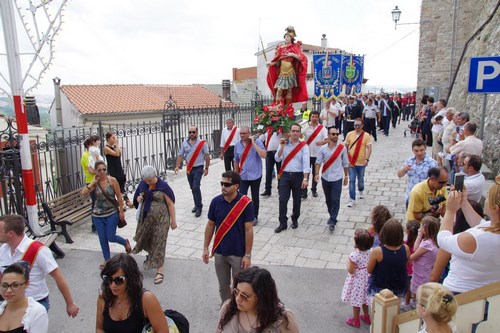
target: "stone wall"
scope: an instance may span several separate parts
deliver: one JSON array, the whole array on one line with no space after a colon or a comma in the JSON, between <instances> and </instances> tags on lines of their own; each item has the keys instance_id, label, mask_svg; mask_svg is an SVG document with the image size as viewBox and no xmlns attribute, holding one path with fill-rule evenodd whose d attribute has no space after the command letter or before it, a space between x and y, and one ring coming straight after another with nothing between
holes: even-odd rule
<instances>
[{"instance_id":1,"label":"stone wall","mask_svg":"<svg viewBox=\"0 0 500 333\"><path fill-rule=\"evenodd\" d=\"M419 55L419 61L417 89L420 97L426 88L433 87L439 87L439 98L446 98L454 75L458 72L448 102L448 106L454 106L460 111L468 112L471 116L471 120L480 125L483 95L467 93L469 62L470 57L500 55L500 14L498 10L493 18L479 35L468 45L465 56L461 59L465 44L489 17L497 5L498 0L481 0L477 1L455 0L422 0ZM488 95L484 131L484 138L485 148L483 153L484 161L496 175L500 170L500 134L500 94Z\"/></svg>"}]
</instances>

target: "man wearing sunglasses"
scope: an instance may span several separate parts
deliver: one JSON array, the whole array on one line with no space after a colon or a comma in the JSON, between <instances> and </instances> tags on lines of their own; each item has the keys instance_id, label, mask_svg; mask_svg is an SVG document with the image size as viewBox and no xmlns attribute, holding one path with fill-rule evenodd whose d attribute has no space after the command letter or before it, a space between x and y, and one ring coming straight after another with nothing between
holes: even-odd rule
<instances>
[{"instance_id":1,"label":"man wearing sunglasses","mask_svg":"<svg viewBox=\"0 0 500 333\"><path fill-rule=\"evenodd\" d=\"M315 181L318 182L320 177L320 166L323 165L321 176L322 186L325 195L325 199L329 215L330 216L327 222L330 231L334 231L337 222L337 218L340 206L340 201L342 185L346 186L348 182L348 170L349 162L346 148L343 144L338 143L339 133L338 129L334 128L330 128L328 134L328 144L322 146L319 151L315 164Z\"/></svg>"},{"instance_id":2,"label":"man wearing sunglasses","mask_svg":"<svg viewBox=\"0 0 500 333\"><path fill-rule=\"evenodd\" d=\"M436 217L444 216L446 208L446 201L440 203L437 209L430 204L429 199L433 200L434 199L441 195L447 200L448 194L446 189L446 185L449 175L445 167L434 167L429 169L427 179L415 185L410 193L407 214L407 221L414 220L420 222L425 215L432 215Z\"/></svg>"},{"instance_id":3,"label":"man wearing sunglasses","mask_svg":"<svg viewBox=\"0 0 500 333\"><path fill-rule=\"evenodd\" d=\"M301 131L301 127L297 124L292 124L290 131L290 136L289 140L281 139L279 149L275 155L275 160L282 163L281 167L278 173L279 203L279 225L275 230L276 234L287 229L287 205L290 198L290 192L292 193L293 203L293 212L291 217L292 221L292 229L298 228L298 219L300 214L302 190L307 188L309 173L311 172L309 150L306 142L300 141Z\"/></svg>"},{"instance_id":4,"label":"man wearing sunglasses","mask_svg":"<svg viewBox=\"0 0 500 333\"><path fill-rule=\"evenodd\" d=\"M196 126L191 126L189 129L189 136L182 144L179 151L174 172L177 175L181 164L183 160L187 160L186 172L188 181L191 189L194 202L194 206L191 213L195 213L195 217L200 217L202 210L201 177L207 175L210 164L210 157L207 143L198 136L198 130Z\"/></svg>"},{"instance_id":5,"label":"man wearing sunglasses","mask_svg":"<svg viewBox=\"0 0 500 333\"><path fill-rule=\"evenodd\" d=\"M219 284L219 292L222 303L231 297L231 276L234 280L235 275L240 271L251 266L251 254L253 243L253 233L254 211L252 201L245 195L238 192L241 180L240 175L235 171L227 171L222 174L221 187L222 194L213 198L208 213L208 222L205 229L204 246L202 257L203 263L208 264L210 257L215 257L215 269ZM214 238L213 246L211 252L209 252L209 246L213 236Z\"/></svg>"},{"instance_id":6,"label":"man wearing sunglasses","mask_svg":"<svg viewBox=\"0 0 500 333\"><path fill-rule=\"evenodd\" d=\"M25 223L24 219L21 215L9 214L0 217L0 243L4 243L0 248L0 269L2 273L6 266L22 260L27 261L32 264L31 268L28 288L26 290L26 296L33 297L36 301L45 306L47 312L50 307L49 298L49 290L46 281L46 275L49 274L54 280L66 303L66 311L69 317L76 317L79 311L79 307L74 302L68 285L49 248L32 240L24 234Z\"/></svg>"}]
</instances>

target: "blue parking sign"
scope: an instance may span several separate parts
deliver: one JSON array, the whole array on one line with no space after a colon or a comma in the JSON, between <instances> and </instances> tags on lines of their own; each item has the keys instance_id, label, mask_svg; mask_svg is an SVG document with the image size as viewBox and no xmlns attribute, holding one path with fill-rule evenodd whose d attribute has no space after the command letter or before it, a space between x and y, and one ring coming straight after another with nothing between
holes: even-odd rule
<instances>
[{"instance_id":1,"label":"blue parking sign","mask_svg":"<svg viewBox=\"0 0 500 333\"><path fill-rule=\"evenodd\" d=\"M470 65L468 87L468 93L500 93L500 56L495 56L493 57L474 57L470 58Z\"/></svg>"}]
</instances>

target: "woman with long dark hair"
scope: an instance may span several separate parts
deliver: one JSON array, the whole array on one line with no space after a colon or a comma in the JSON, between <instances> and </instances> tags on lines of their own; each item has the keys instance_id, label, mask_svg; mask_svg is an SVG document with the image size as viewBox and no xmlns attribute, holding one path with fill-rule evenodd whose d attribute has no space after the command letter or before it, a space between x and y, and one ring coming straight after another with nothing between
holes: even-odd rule
<instances>
[{"instance_id":1,"label":"woman with long dark hair","mask_svg":"<svg viewBox=\"0 0 500 333\"><path fill-rule=\"evenodd\" d=\"M296 320L291 312L285 308L278 297L275 282L268 270L254 266L246 269L238 273L235 277L233 284L233 292L231 298L222 305L220 312L220 317L216 333L248 332L253 333L257 332L274 333L282 332L293 333L299 332L299 328Z\"/></svg>"},{"instance_id":2,"label":"woman with long dark hair","mask_svg":"<svg viewBox=\"0 0 500 333\"><path fill-rule=\"evenodd\" d=\"M96 333L141 333L146 321L150 323L155 333L165 333L169 332L166 319L161 307L155 295L151 292L143 289L143 277L134 258L124 253L116 255L107 261L100 275L102 279L101 292L97 300L96 327Z\"/></svg>"}]
</instances>

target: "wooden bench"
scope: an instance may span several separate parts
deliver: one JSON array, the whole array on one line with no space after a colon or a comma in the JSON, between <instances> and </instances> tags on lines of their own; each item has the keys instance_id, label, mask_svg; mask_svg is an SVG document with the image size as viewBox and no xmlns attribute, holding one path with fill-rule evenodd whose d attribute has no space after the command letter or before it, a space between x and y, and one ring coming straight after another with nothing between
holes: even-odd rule
<instances>
[{"instance_id":1,"label":"wooden bench","mask_svg":"<svg viewBox=\"0 0 500 333\"><path fill-rule=\"evenodd\" d=\"M27 221L25 223L25 234L30 238L34 240L38 241L42 243L46 246L54 253L56 258L60 259L64 258L65 254L58 246L55 241L59 235L57 231L50 231L43 235L39 235L35 234L29 225Z\"/></svg>"},{"instance_id":2,"label":"wooden bench","mask_svg":"<svg viewBox=\"0 0 500 333\"><path fill-rule=\"evenodd\" d=\"M72 224L85 218L91 214L91 206L92 204L90 196L85 197L81 195L81 189L77 189L47 202L43 202L42 205L44 211L50 224L51 231L57 232L65 237L66 243L74 243L67 231L67 226Z\"/></svg>"}]
</instances>

